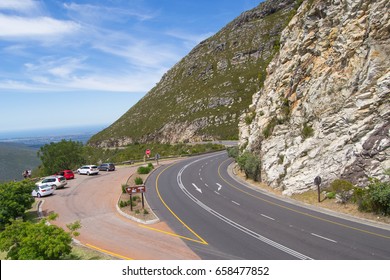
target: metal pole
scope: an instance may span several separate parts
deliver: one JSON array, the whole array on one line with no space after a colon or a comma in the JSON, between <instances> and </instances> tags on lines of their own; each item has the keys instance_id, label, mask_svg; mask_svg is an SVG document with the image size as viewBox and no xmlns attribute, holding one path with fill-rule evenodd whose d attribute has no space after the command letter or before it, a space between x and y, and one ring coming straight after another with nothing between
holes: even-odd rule
<instances>
[{"instance_id":1,"label":"metal pole","mask_svg":"<svg viewBox=\"0 0 390 280\"><path fill-rule=\"evenodd\" d=\"M144 209L144 193L142 193L142 209Z\"/></svg>"},{"instance_id":2,"label":"metal pole","mask_svg":"<svg viewBox=\"0 0 390 280\"><path fill-rule=\"evenodd\" d=\"M133 211L133 207L132 198L132 194L130 194L130 207L131 213Z\"/></svg>"}]
</instances>

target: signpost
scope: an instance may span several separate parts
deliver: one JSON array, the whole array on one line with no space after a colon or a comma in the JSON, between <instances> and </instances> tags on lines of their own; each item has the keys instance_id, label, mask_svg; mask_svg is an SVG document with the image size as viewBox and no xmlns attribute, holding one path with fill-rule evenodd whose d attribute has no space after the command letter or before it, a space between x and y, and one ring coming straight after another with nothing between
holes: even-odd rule
<instances>
[{"instance_id":1,"label":"signpost","mask_svg":"<svg viewBox=\"0 0 390 280\"><path fill-rule=\"evenodd\" d=\"M151 150L150 149L146 149L145 153L148 158L149 158L150 154L151 154Z\"/></svg>"},{"instance_id":2,"label":"signpost","mask_svg":"<svg viewBox=\"0 0 390 280\"><path fill-rule=\"evenodd\" d=\"M320 176L316 176L314 180L314 184L317 185L318 197L318 202L322 202L320 200L320 185L322 180Z\"/></svg>"},{"instance_id":3,"label":"signpost","mask_svg":"<svg viewBox=\"0 0 390 280\"><path fill-rule=\"evenodd\" d=\"M160 155L158 153L155 155L156 163L158 166L158 162L160 158Z\"/></svg>"},{"instance_id":4,"label":"signpost","mask_svg":"<svg viewBox=\"0 0 390 280\"><path fill-rule=\"evenodd\" d=\"M135 186L130 187L126 187L126 191L130 196L130 210L133 211L132 200L132 194L142 193L142 207L144 210L144 194L146 191L146 186L144 185L137 185Z\"/></svg>"}]
</instances>

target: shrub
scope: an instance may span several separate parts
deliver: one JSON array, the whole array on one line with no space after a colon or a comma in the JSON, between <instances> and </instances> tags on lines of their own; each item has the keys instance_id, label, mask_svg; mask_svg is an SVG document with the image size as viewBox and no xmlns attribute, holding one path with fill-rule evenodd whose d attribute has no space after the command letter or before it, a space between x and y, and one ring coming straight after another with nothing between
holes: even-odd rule
<instances>
[{"instance_id":1,"label":"shrub","mask_svg":"<svg viewBox=\"0 0 390 280\"><path fill-rule=\"evenodd\" d=\"M368 187L368 193L372 211L376 213L387 215L390 215L390 182L382 182L378 180L373 180L371 184Z\"/></svg>"},{"instance_id":2,"label":"shrub","mask_svg":"<svg viewBox=\"0 0 390 280\"><path fill-rule=\"evenodd\" d=\"M143 183L143 179L139 177L136 177L134 181L136 185L142 185Z\"/></svg>"},{"instance_id":3,"label":"shrub","mask_svg":"<svg viewBox=\"0 0 390 280\"><path fill-rule=\"evenodd\" d=\"M252 154L247 151L245 151L242 155L237 158L237 162L241 170L245 172L246 178L250 178L256 181L258 181L260 176L260 160L256 156Z\"/></svg>"},{"instance_id":4,"label":"shrub","mask_svg":"<svg viewBox=\"0 0 390 280\"><path fill-rule=\"evenodd\" d=\"M150 213L146 210L148 209L144 209L143 214L146 215Z\"/></svg>"},{"instance_id":5,"label":"shrub","mask_svg":"<svg viewBox=\"0 0 390 280\"><path fill-rule=\"evenodd\" d=\"M330 187L333 192L335 192L336 196L336 197L341 203L345 203L351 198L353 193L354 185L348 181L339 179L335 179L331 184Z\"/></svg>"},{"instance_id":6,"label":"shrub","mask_svg":"<svg viewBox=\"0 0 390 280\"><path fill-rule=\"evenodd\" d=\"M302 137L305 139L312 137L314 134L314 129L306 123L303 126L301 133Z\"/></svg>"},{"instance_id":7,"label":"shrub","mask_svg":"<svg viewBox=\"0 0 390 280\"><path fill-rule=\"evenodd\" d=\"M154 169L154 167L152 163L148 163L148 167L150 170L150 171Z\"/></svg>"},{"instance_id":8,"label":"shrub","mask_svg":"<svg viewBox=\"0 0 390 280\"><path fill-rule=\"evenodd\" d=\"M235 159L237 159L237 158L239 154L239 150L238 146L233 146L235 147L231 147L227 148L228 156L231 157Z\"/></svg>"},{"instance_id":9,"label":"shrub","mask_svg":"<svg viewBox=\"0 0 390 280\"><path fill-rule=\"evenodd\" d=\"M274 117L266 126L263 130L262 133L265 139L269 138L271 136L275 127L278 123L278 121L276 117Z\"/></svg>"},{"instance_id":10,"label":"shrub","mask_svg":"<svg viewBox=\"0 0 390 280\"><path fill-rule=\"evenodd\" d=\"M128 187L128 185L126 184L122 184L121 186L122 190L122 193L126 193L126 187Z\"/></svg>"},{"instance_id":11,"label":"shrub","mask_svg":"<svg viewBox=\"0 0 390 280\"><path fill-rule=\"evenodd\" d=\"M141 166L137 169L137 173L140 174L147 174L151 171L149 167Z\"/></svg>"}]
</instances>

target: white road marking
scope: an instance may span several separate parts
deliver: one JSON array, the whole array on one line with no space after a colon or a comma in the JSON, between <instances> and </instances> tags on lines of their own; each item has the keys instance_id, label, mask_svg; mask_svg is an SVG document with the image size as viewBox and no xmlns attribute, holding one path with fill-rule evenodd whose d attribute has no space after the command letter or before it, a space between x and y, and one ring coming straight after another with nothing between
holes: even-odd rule
<instances>
[{"instance_id":1,"label":"white road marking","mask_svg":"<svg viewBox=\"0 0 390 280\"><path fill-rule=\"evenodd\" d=\"M217 194L219 195L221 194L216 191L213 191Z\"/></svg>"},{"instance_id":2,"label":"white road marking","mask_svg":"<svg viewBox=\"0 0 390 280\"><path fill-rule=\"evenodd\" d=\"M337 241L330 239L314 233L311 233L311 235L318 237L331 242L336 243L337 243Z\"/></svg>"},{"instance_id":3,"label":"white road marking","mask_svg":"<svg viewBox=\"0 0 390 280\"><path fill-rule=\"evenodd\" d=\"M222 187L222 185L218 183L215 183L219 186L218 191L220 191Z\"/></svg>"},{"instance_id":4,"label":"white road marking","mask_svg":"<svg viewBox=\"0 0 390 280\"><path fill-rule=\"evenodd\" d=\"M266 218L271 220L275 220L275 219L266 215L262 214L260 215Z\"/></svg>"},{"instance_id":5,"label":"white road marking","mask_svg":"<svg viewBox=\"0 0 390 280\"><path fill-rule=\"evenodd\" d=\"M184 166L179 172L177 176L177 182L180 188L191 200L197 204L203 209L209 213L242 232L254 238L271 246L295 257L299 259L313 259L305 255L276 242L261 235L233 221L207 206L191 194L184 186L181 179L183 171L191 165L201 160L209 158L214 156L210 156L208 157L199 159L192 162Z\"/></svg>"},{"instance_id":6,"label":"white road marking","mask_svg":"<svg viewBox=\"0 0 390 280\"><path fill-rule=\"evenodd\" d=\"M232 204L233 203L237 205L239 206L241 205L237 202L232 200Z\"/></svg>"},{"instance_id":7,"label":"white road marking","mask_svg":"<svg viewBox=\"0 0 390 280\"><path fill-rule=\"evenodd\" d=\"M198 192L202 193L202 190L195 185L193 182L192 184Z\"/></svg>"}]
</instances>

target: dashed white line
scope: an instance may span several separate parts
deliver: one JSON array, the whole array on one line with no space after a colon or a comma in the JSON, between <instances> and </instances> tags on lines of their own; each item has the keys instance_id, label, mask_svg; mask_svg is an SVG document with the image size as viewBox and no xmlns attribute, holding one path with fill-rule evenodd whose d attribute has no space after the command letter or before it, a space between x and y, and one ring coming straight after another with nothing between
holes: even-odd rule
<instances>
[{"instance_id":1,"label":"dashed white line","mask_svg":"<svg viewBox=\"0 0 390 280\"><path fill-rule=\"evenodd\" d=\"M220 193L216 191L213 191L218 195L220 195Z\"/></svg>"},{"instance_id":2,"label":"dashed white line","mask_svg":"<svg viewBox=\"0 0 390 280\"><path fill-rule=\"evenodd\" d=\"M314 233L311 233L311 235L318 237L331 242L336 243L337 243L337 241L330 239Z\"/></svg>"},{"instance_id":3,"label":"dashed white line","mask_svg":"<svg viewBox=\"0 0 390 280\"><path fill-rule=\"evenodd\" d=\"M232 204L233 203L237 205L239 206L241 205L237 202L232 200Z\"/></svg>"},{"instance_id":4,"label":"dashed white line","mask_svg":"<svg viewBox=\"0 0 390 280\"><path fill-rule=\"evenodd\" d=\"M275 220L275 219L266 215L262 214L260 215L266 218L271 220Z\"/></svg>"}]
</instances>

